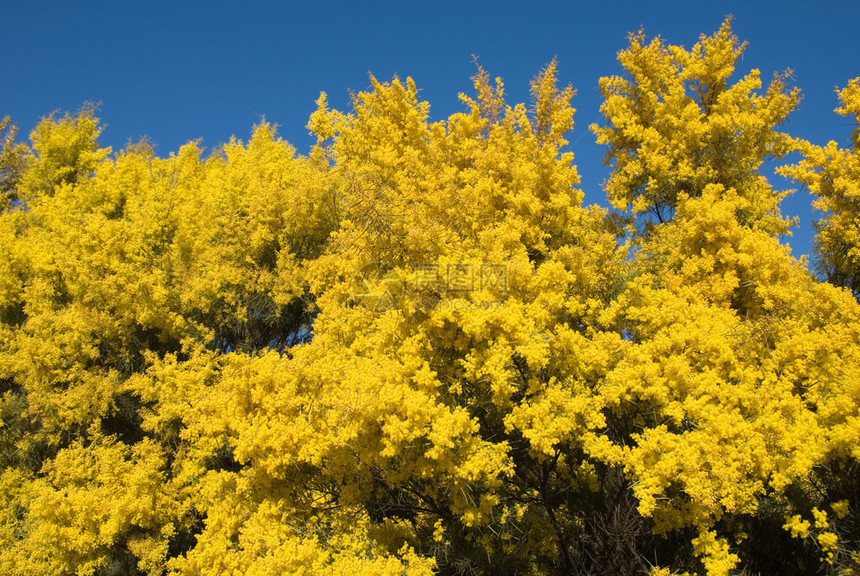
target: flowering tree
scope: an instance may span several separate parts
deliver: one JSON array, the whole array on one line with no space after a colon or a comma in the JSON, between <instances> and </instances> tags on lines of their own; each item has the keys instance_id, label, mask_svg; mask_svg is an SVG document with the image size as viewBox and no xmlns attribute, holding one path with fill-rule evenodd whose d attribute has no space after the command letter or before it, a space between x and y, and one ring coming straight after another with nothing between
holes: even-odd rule
<instances>
[{"instance_id":1,"label":"flowering tree","mask_svg":"<svg viewBox=\"0 0 860 576\"><path fill-rule=\"evenodd\" d=\"M25 150L7 139L15 153L0 229L0 563L6 574L519 574L805 572L855 570L860 529L856 518L860 424L860 307L848 291L817 279L777 240L790 224L778 212L781 196L759 172L764 160L801 146L808 158L791 173L815 183L822 198L838 195L849 167L775 130L799 99L778 75L763 94L757 70L731 83L742 47L727 23L689 50L635 34L619 57L626 75L602 79L605 124L593 127L613 169L606 188L616 212L584 204L567 138L573 127L572 87L558 87L556 61L533 79L531 105L506 103L503 84L479 68L463 111L435 123L411 79L380 82L354 97L350 111L331 110L323 94L308 124L318 143L301 157L264 122L245 143L235 138L205 158L194 142L165 159L143 142L116 153L99 147L95 109L42 121ZM845 111L851 106L856 80L842 94Z\"/></svg>"}]
</instances>

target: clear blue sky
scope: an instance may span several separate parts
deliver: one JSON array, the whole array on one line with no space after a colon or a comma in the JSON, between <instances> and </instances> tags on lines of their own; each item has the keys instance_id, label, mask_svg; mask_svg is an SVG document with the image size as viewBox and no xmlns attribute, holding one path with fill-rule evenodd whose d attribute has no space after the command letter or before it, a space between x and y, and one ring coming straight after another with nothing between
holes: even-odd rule
<instances>
[{"instance_id":1,"label":"clear blue sky","mask_svg":"<svg viewBox=\"0 0 860 576\"><path fill-rule=\"evenodd\" d=\"M350 91L367 89L369 71L383 81L395 75L414 77L436 120L463 109L456 94L470 91L474 53L491 75L504 78L510 103L528 100L528 80L557 55L561 80L576 87L577 122L572 141L587 203L604 202L600 184L608 172L587 125L599 120L598 77L621 72L614 55L626 46L627 33L643 27L646 33L690 47L701 33L713 33L727 14L734 14L734 33L750 44L740 64L741 74L758 67L764 78L790 67L805 99L783 129L822 145L832 139L847 145L852 125L831 111L837 105L834 89L860 74L860 5L859 1L671 2L581 2L569 1L495 2L445 1L277 2L231 1L183 2L67 1L4 2L0 10L0 115L10 114L25 136L41 117L55 110L77 110L86 100L100 103L100 117L107 126L101 141L116 148L147 135L164 157L189 140L201 138L209 148L236 136L245 139L262 116L280 126L279 133L305 154L311 142L305 126L320 91L326 91L334 108L347 109ZM802 219L791 243L797 255L810 252L812 214L807 193L798 193L784 203L783 210Z\"/></svg>"}]
</instances>

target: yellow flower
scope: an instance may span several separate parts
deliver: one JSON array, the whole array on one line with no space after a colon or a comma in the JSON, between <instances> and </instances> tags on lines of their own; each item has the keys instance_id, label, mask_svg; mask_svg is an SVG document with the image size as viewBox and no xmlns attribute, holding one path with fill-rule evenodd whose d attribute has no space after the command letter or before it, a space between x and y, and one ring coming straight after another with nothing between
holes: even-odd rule
<instances>
[{"instance_id":1,"label":"yellow flower","mask_svg":"<svg viewBox=\"0 0 860 576\"><path fill-rule=\"evenodd\" d=\"M841 500L831 504L832 511L836 514L837 518L842 519L846 517L849 512L849 504L848 500Z\"/></svg>"},{"instance_id":2,"label":"yellow flower","mask_svg":"<svg viewBox=\"0 0 860 576\"><path fill-rule=\"evenodd\" d=\"M797 538L805 538L808 536L811 525L809 521L802 519L800 515L795 515L786 518L786 522L783 526L783 529L791 532L792 537Z\"/></svg>"}]
</instances>

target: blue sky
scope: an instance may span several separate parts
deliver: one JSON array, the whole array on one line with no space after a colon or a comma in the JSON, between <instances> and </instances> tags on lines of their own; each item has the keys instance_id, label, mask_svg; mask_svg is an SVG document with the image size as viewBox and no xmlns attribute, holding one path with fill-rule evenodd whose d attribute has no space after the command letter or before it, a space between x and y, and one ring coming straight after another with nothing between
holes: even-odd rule
<instances>
[{"instance_id":1,"label":"blue sky","mask_svg":"<svg viewBox=\"0 0 860 576\"><path fill-rule=\"evenodd\" d=\"M576 127L571 139L588 204L605 200L600 184L608 173L588 124L600 121L598 77L621 72L614 55L626 46L627 33L643 28L648 36L660 35L670 43L692 46L701 33L714 33L728 13L734 15L734 33L750 43L739 66L741 74L758 67L764 78L790 67L805 99L782 129L822 145L832 139L846 146L852 124L831 112L837 104L834 89L860 74L860 1L669 2L451 1L419 2L234 2L131 2L117 1L7 2L0 9L0 115L10 114L25 136L43 116L55 110L77 110L85 101L100 102L99 116L107 126L101 141L117 149L145 135L157 145L157 153L166 156L187 141L200 138L211 148L235 135L244 139L261 117L278 124L280 134L304 154L311 142L305 126L320 91L326 91L334 108L347 109L350 90L359 91L369 87L368 72L385 81L395 74L414 77L436 120L463 109L456 94L471 91L470 76L474 73L473 54L491 75L503 77L510 104L528 99L528 82L552 57L558 57L560 80L575 87ZM800 191L784 202L783 211L802 219L791 245L796 255L811 251L810 195ZM789 186L766 173L778 186Z\"/></svg>"}]
</instances>

